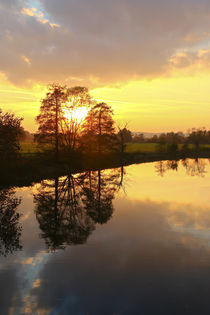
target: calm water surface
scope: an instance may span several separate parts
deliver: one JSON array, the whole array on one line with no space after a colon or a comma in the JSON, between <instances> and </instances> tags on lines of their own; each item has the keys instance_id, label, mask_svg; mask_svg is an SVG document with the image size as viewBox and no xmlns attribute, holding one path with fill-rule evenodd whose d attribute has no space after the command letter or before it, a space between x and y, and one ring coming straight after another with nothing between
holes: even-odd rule
<instances>
[{"instance_id":1,"label":"calm water surface","mask_svg":"<svg viewBox=\"0 0 210 315\"><path fill-rule=\"evenodd\" d=\"M210 167L209 160L199 159L200 160L170 161L134 165L123 168L72 175L36 184L31 187L9 189L0 191L0 314L37 314L41 315L54 314L204 314L210 314Z\"/></svg>"}]
</instances>

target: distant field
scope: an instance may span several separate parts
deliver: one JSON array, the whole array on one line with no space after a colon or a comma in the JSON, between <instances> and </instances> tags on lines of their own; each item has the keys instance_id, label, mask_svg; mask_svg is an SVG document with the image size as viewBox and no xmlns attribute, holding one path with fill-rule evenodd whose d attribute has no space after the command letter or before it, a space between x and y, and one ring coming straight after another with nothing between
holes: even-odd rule
<instances>
[{"instance_id":1,"label":"distant field","mask_svg":"<svg viewBox=\"0 0 210 315\"><path fill-rule=\"evenodd\" d=\"M39 146L37 143L31 142L23 142L21 143L20 144L20 152L22 156L32 156L39 152L42 152L43 151ZM49 144L47 147L47 145L44 147L49 148Z\"/></svg>"},{"instance_id":2,"label":"distant field","mask_svg":"<svg viewBox=\"0 0 210 315\"><path fill-rule=\"evenodd\" d=\"M125 151L128 153L145 152L155 152L157 149L158 144L156 143L128 143L127 142Z\"/></svg>"},{"instance_id":3,"label":"distant field","mask_svg":"<svg viewBox=\"0 0 210 315\"><path fill-rule=\"evenodd\" d=\"M155 143L127 143L126 146L125 152L130 153L139 153L137 152L150 153L157 152L159 144ZM22 143L21 144L21 149L20 151L21 155L25 155L28 156L36 154L37 152L41 152L41 150L37 143L29 142L24 142ZM205 145L201 145L201 148L210 148L210 144L203 144ZM193 145L191 143L189 146L189 149L193 149ZM180 151L183 145L181 144L178 146Z\"/></svg>"},{"instance_id":4,"label":"distant field","mask_svg":"<svg viewBox=\"0 0 210 315\"><path fill-rule=\"evenodd\" d=\"M127 142L125 151L128 153L139 153L137 152L150 153L157 152L158 148L159 148L159 144L157 143L128 143ZM199 146L202 148L210 148L210 144L203 144ZM193 144L189 144L188 148L191 149L195 148ZM181 151L183 144L179 144L178 147L179 151L180 149Z\"/></svg>"}]
</instances>

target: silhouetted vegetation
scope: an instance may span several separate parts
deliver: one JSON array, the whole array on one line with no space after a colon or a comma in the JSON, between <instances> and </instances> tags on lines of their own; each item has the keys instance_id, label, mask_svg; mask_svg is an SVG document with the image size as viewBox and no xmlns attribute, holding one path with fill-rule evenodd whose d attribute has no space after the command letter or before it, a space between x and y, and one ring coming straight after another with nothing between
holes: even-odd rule
<instances>
[{"instance_id":1,"label":"silhouetted vegetation","mask_svg":"<svg viewBox=\"0 0 210 315\"><path fill-rule=\"evenodd\" d=\"M22 131L21 124L22 118L18 118L14 116L15 115L7 112L3 114L0 108L0 160L5 162L6 161L17 158L18 153L20 149L19 143L20 137L21 139Z\"/></svg>"},{"instance_id":2,"label":"silhouetted vegetation","mask_svg":"<svg viewBox=\"0 0 210 315\"><path fill-rule=\"evenodd\" d=\"M86 152L97 152L100 156L102 152L106 152L112 150L114 145L116 141L115 130L113 116L113 111L110 106L105 103L100 103L93 106L88 113L83 123L83 129L81 142L83 147Z\"/></svg>"}]
</instances>

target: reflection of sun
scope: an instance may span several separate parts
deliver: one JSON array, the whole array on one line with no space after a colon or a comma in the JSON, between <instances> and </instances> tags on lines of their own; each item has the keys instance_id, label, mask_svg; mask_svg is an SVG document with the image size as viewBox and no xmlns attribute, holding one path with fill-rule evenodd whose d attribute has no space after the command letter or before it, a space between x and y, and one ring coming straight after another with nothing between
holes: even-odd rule
<instances>
[{"instance_id":1,"label":"reflection of sun","mask_svg":"<svg viewBox=\"0 0 210 315\"><path fill-rule=\"evenodd\" d=\"M75 109L70 110L72 109L65 108L63 109L64 115L65 118L70 121L78 122L78 123L82 122L85 118L88 112L88 111L87 107L82 106L84 107L79 107Z\"/></svg>"}]
</instances>

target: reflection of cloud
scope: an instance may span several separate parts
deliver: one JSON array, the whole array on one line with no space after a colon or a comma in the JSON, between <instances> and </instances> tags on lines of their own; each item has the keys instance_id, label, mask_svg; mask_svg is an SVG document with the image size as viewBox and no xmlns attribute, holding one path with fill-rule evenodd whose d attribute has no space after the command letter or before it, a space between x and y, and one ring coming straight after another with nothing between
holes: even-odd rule
<instances>
[{"instance_id":1,"label":"reflection of cloud","mask_svg":"<svg viewBox=\"0 0 210 315\"><path fill-rule=\"evenodd\" d=\"M136 0L132 1L120 0L111 1L93 0L86 1L80 0L75 1L71 0L40 0L39 8L31 7L29 1L12 0L8 1L0 0L0 21L1 31L0 70L8 76L9 80L15 83L24 83L31 80L44 82L56 79L64 81L70 77L75 78L76 82L84 78L84 83L96 85L106 82L126 80L139 77L155 77L166 73L170 67L170 59L175 61L176 66L184 65L195 62L193 54L183 58L176 56L176 52L181 50L198 52L202 49L207 49L210 36L209 32L210 22L209 18L210 10L210 4L205 0L196 1L192 0L150 0ZM20 56L27 56L31 63L31 68L21 63Z\"/></svg>"},{"instance_id":2,"label":"reflection of cloud","mask_svg":"<svg viewBox=\"0 0 210 315\"><path fill-rule=\"evenodd\" d=\"M41 280L39 279L35 279L33 283L33 288L37 288L40 287L41 283Z\"/></svg>"},{"instance_id":3,"label":"reflection of cloud","mask_svg":"<svg viewBox=\"0 0 210 315\"><path fill-rule=\"evenodd\" d=\"M48 262L41 271L39 275L43 285L35 292L37 307L45 307L59 314L66 314L71 313L75 314L84 313L96 314L125 313L131 314L139 312L139 304L144 312L150 314L157 313L178 314L184 305L188 305L189 314L196 314L205 310L205 301L209 300L210 280L209 266L210 254L207 241L188 231L177 232L172 226L181 220L180 214L185 213L182 217L182 227L195 224L202 221L199 216L210 216L206 209L198 210L189 205L178 204L173 206L169 203L158 203L150 201L133 202L125 200L116 200L115 205L120 210L109 224L97 230L95 234L89 239L88 246L73 247L65 252L57 252ZM202 290L202 295L195 294L194 289L196 285L196 290ZM62 267L57 263L62 261ZM48 296L44 296L47 290Z\"/></svg>"}]
</instances>

